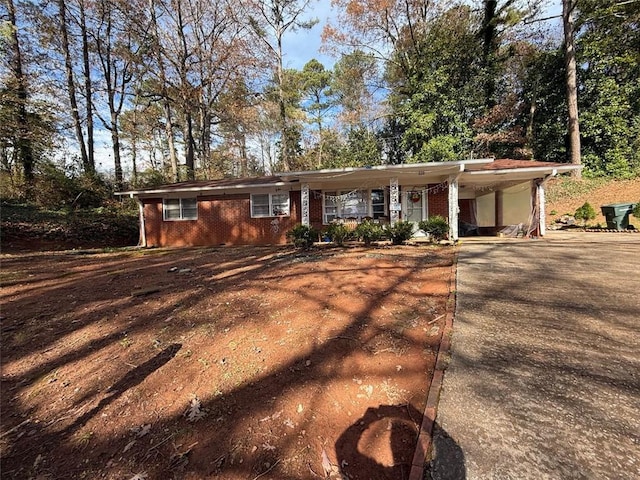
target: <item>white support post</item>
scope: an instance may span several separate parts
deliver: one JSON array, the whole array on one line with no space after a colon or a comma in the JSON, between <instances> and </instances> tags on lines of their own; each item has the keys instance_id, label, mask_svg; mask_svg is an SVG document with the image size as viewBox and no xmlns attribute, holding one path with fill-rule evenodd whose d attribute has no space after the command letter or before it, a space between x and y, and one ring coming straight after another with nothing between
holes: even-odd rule
<instances>
[{"instance_id":1,"label":"white support post","mask_svg":"<svg viewBox=\"0 0 640 480\"><path fill-rule=\"evenodd\" d=\"M538 183L537 189L539 218L539 233L542 238L546 233L546 211L545 202L546 204L545 186L548 181L557 175L557 170L553 169L551 174L547 175L542 181Z\"/></svg>"},{"instance_id":2,"label":"white support post","mask_svg":"<svg viewBox=\"0 0 640 480\"><path fill-rule=\"evenodd\" d=\"M537 186L537 196L539 219L538 217L539 233L542 238L546 233L546 216L545 201L546 203L545 194L545 182L540 182Z\"/></svg>"},{"instance_id":3,"label":"white support post","mask_svg":"<svg viewBox=\"0 0 640 480\"><path fill-rule=\"evenodd\" d=\"M390 179L390 196L389 200L390 212L390 222L392 225L399 221L400 207L400 199L399 192L398 179L394 177Z\"/></svg>"},{"instance_id":4,"label":"white support post","mask_svg":"<svg viewBox=\"0 0 640 480\"><path fill-rule=\"evenodd\" d=\"M139 223L140 227L139 238L139 245L137 246L143 247L147 247L146 230L145 220L144 215L144 205L142 201L138 198L136 198L138 204L139 212ZM135 198L132 194L130 198Z\"/></svg>"},{"instance_id":5,"label":"white support post","mask_svg":"<svg viewBox=\"0 0 640 480\"><path fill-rule=\"evenodd\" d=\"M448 200L449 222L449 239L457 242L459 233L458 228L459 201L458 184L458 176L450 176L448 182Z\"/></svg>"},{"instance_id":6,"label":"white support post","mask_svg":"<svg viewBox=\"0 0 640 480\"><path fill-rule=\"evenodd\" d=\"M302 184L301 189L301 221L302 225L310 226L309 200L309 184Z\"/></svg>"}]
</instances>

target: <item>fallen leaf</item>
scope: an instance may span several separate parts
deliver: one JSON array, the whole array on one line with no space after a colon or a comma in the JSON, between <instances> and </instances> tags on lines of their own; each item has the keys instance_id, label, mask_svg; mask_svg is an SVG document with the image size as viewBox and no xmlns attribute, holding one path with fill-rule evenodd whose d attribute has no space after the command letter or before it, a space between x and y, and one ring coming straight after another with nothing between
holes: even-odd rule
<instances>
[{"instance_id":1,"label":"fallen leaf","mask_svg":"<svg viewBox=\"0 0 640 480\"><path fill-rule=\"evenodd\" d=\"M148 478L148 474L146 472L142 472L136 474L128 480L144 480Z\"/></svg>"},{"instance_id":2,"label":"fallen leaf","mask_svg":"<svg viewBox=\"0 0 640 480\"><path fill-rule=\"evenodd\" d=\"M137 433L137 438L140 438L148 434L151 428L151 424L144 424Z\"/></svg>"},{"instance_id":3,"label":"fallen leaf","mask_svg":"<svg viewBox=\"0 0 640 480\"><path fill-rule=\"evenodd\" d=\"M186 412L185 415L188 421L193 422L200 420L206 416L206 410L202 409L200 400L194 395Z\"/></svg>"}]
</instances>

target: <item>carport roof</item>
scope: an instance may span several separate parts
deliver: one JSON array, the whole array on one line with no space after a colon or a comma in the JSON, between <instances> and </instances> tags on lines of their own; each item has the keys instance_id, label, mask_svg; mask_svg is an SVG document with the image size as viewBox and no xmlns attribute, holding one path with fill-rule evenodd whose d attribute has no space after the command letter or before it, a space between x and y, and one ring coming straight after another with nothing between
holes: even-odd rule
<instances>
[{"instance_id":1,"label":"carport roof","mask_svg":"<svg viewBox=\"0 0 640 480\"><path fill-rule=\"evenodd\" d=\"M550 176L554 176L560 173L565 173L582 169L581 165L566 164L549 162L543 162L526 160L498 159L492 162L476 166L471 166L461 173L459 182L462 184L466 183L475 185L482 184L489 184L509 182L523 182L528 180Z\"/></svg>"},{"instance_id":2,"label":"carport roof","mask_svg":"<svg viewBox=\"0 0 640 480\"><path fill-rule=\"evenodd\" d=\"M212 180L182 182L155 187L117 192L116 195L141 196L155 196L165 194L192 193L213 193L221 191L229 192L262 188L285 187L294 187L302 182L341 180L371 178L407 177L419 176L427 180L431 177L439 177L453 175L460 175L460 180L475 183L494 183L498 181L517 181L543 177L580 169L580 166L556 163L506 159L470 159L461 161L390 165L383 165L367 167L354 167L294 172L284 172L272 176L245 178L231 178Z\"/></svg>"}]
</instances>

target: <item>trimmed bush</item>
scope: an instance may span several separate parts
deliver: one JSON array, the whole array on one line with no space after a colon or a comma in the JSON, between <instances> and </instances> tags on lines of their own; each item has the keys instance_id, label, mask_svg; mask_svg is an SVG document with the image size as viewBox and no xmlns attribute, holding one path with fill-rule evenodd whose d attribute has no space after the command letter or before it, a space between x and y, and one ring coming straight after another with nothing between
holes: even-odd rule
<instances>
[{"instance_id":1,"label":"trimmed bush","mask_svg":"<svg viewBox=\"0 0 640 480\"><path fill-rule=\"evenodd\" d=\"M286 233L287 238L291 240L295 247L305 249L309 249L318 238L318 231L314 228L307 225L298 224Z\"/></svg>"},{"instance_id":2,"label":"trimmed bush","mask_svg":"<svg viewBox=\"0 0 640 480\"><path fill-rule=\"evenodd\" d=\"M574 212L574 216L576 220L581 220L586 227L587 221L595 219L596 213L593 207L588 203L590 202L586 202Z\"/></svg>"},{"instance_id":3,"label":"trimmed bush","mask_svg":"<svg viewBox=\"0 0 640 480\"><path fill-rule=\"evenodd\" d=\"M392 225L387 225L385 228L385 232L394 245L401 245L407 241L412 238L414 231L414 224L410 222L406 221L399 221Z\"/></svg>"},{"instance_id":4,"label":"trimmed bush","mask_svg":"<svg viewBox=\"0 0 640 480\"><path fill-rule=\"evenodd\" d=\"M326 228L325 233L329 237L331 241L338 245L343 245L344 243L353 233L348 227L341 223L332 223Z\"/></svg>"},{"instance_id":5,"label":"trimmed bush","mask_svg":"<svg viewBox=\"0 0 640 480\"><path fill-rule=\"evenodd\" d=\"M380 240L384 235L384 230L382 226L369 220L365 220L356 227L354 231L354 235L361 240L368 246L374 241Z\"/></svg>"},{"instance_id":6,"label":"trimmed bush","mask_svg":"<svg viewBox=\"0 0 640 480\"><path fill-rule=\"evenodd\" d=\"M639 219L640 219L640 201L637 203L636 203L632 211L633 216Z\"/></svg>"},{"instance_id":7,"label":"trimmed bush","mask_svg":"<svg viewBox=\"0 0 640 480\"><path fill-rule=\"evenodd\" d=\"M430 217L426 220L419 222L419 228L427 234L429 234L430 239L434 241L439 241L443 239L448 235L449 229L449 225L447 219L442 216L436 215Z\"/></svg>"}]
</instances>

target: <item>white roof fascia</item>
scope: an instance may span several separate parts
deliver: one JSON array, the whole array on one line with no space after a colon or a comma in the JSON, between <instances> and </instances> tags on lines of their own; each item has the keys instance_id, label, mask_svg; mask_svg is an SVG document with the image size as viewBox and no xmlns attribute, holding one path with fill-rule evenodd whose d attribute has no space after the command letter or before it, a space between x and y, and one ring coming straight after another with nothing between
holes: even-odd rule
<instances>
[{"instance_id":1,"label":"white roof fascia","mask_svg":"<svg viewBox=\"0 0 640 480\"><path fill-rule=\"evenodd\" d=\"M328 169L293 172L283 172L275 173L274 176L285 177L298 177L318 175L327 175L346 174L373 171L385 172L406 171L414 170L418 171L433 167L437 170L445 170L455 166L457 172L459 166L491 163L495 160L492 158L485 158L483 159L472 159L455 161L420 163L415 163L391 165L378 165L366 167L348 167L333 169Z\"/></svg>"},{"instance_id":2,"label":"white roof fascia","mask_svg":"<svg viewBox=\"0 0 640 480\"><path fill-rule=\"evenodd\" d=\"M582 166L574 165L566 166L558 167L560 166L548 167L544 166L538 167L514 168L510 169L488 170L467 170L463 173L466 175L500 175L524 173L542 173L551 174L554 170L558 173L566 172L582 168Z\"/></svg>"},{"instance_id":3,"label":"white roof fascia","mask_svg":"<svg viewBox=\"0 0 640 480\"><path fill-rule=\"evenodd\" d=\"M115 192L114 195L120 195L139 196L149 194L149 195L160 194L166 194L190 192L203 192L225 190L252 189L253 188L269 188L287 186L292 185L292 182L274 182L276 183L258 184L244 184L220 186L210 186L190 187L166 189L144 190L135 191Z\"/></svg>"}]
</instances>

